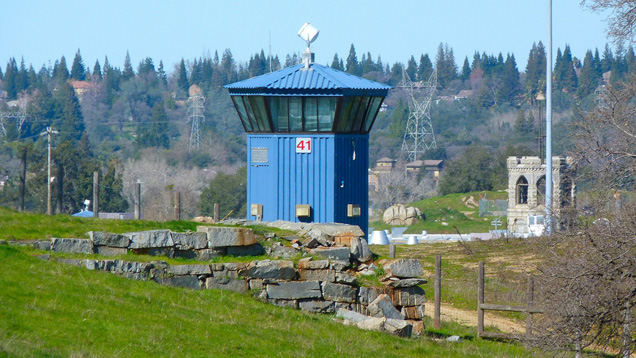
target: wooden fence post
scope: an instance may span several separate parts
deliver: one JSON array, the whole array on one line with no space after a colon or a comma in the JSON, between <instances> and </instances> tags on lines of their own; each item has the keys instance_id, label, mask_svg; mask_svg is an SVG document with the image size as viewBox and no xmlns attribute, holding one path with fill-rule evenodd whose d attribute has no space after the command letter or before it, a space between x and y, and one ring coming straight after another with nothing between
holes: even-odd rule
<instances>
[{"instance_id":1,"label":"wooden fence post","mask_svg":"<svg viewBox=\"0 0 636 358\"><path fill-rule=\"evenodd\" d=\"M175 192L175 220L177 220L177 221L181 220L181 207L180 192Z\"/></svg>"},{"instance_id":2,"label":"wooden fence post","mask_svg":"<svg viewBox=\"0 0 636 358\"><path fill-rule=\"evenodd\" d=\"M484 291L485 271L484 262L480 261L478 265L478 297L477 320L477 337L479 338L484 331L484 310L481 305L484 304Z\"/></svg>"},{"instance_id":3,"label":"wooden fence post","mask_svg":"<svg viewBox=\"0 0 636 358\"><path fill-rule=\"evenodd\" d=\"M93 175L93 217L98 219L99 215L99 172L94 170Z\"/></svg>"},{"instance_id":4,"label":"wooden fence post","mask_svg":"<svg viewBox=\"0 0 636 358\"><path fill-rule=\"evenodd\" d=\"M392 258L396 258L396 248L395 244L389 244L389 257Z\"/></svg>"},{"instance_id":5,"label":"wooden fence post","mask_svg":"<svg viewBox=\"0 0 636 358\"><path fill-rule=\"evenodd\" d=\"M534 280L532 276L528 276L527 285L527 308L528 310L526 314L526 335L529 340L532 335L533 317L531 311L533 307L534 301Z\"/></svg>"},{"instance_id":6,"label":"wooden fence post","mask_svg":"<svg viewBox=\"0 0 636 358\"><path fill-rule=\"evenodd\" d=\"M434 328L439 329L441 325L441 311L440 313L441 304L441 255L435 255L435 271L434 294Z\"/></svg>"},{"instance_id":7,"label":"wooden fence post","mask_svg":"<svg viewBox=\"0 0 636 358\"><path fill-rule=\"evenodd\" d=\"M140 220L141 218L141 183L137 181L136 185L135 196L136 203L135 201L134 212L134 216L135 220Z\"/></svg>"},{"instance_id":8,"label":"wooden fence post","mask_svg":"<svg viewBox=\"0 0 636 358\"><path fill-rule=\"evenodd\" d=\"M217 223L219 222L220 216L220 207L218 203L214 203L214 222Z\"/></svg>"}]
</instances>

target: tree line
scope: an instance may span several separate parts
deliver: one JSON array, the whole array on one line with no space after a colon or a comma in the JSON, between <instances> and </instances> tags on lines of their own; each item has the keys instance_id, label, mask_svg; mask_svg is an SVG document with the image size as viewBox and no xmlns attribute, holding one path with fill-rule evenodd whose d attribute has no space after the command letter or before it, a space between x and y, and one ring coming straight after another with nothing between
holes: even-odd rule
<instances>
[{"instance_id":1,"label":"tree line","mask_svg":"<svg viewBox=\"0 0 636 358\"><path fill-rule=\"evenodd\" d=\"M158 148L170 164L202 168L242 163L245 156L245 139L229 97L221 88L226 84L300 63L298 54L287 55L284 61L268 56L261 49L244 62L235 60L230 49L187 61L183 59L171 70L166 70L161 60L156 67L153 59L146 57L134 68L127 52L122 69L111 65L107 56L102 63L97 59L91 68L86 65L78 49L70 67L63 56L51 66L44 65L37 71L22 58L19 64L14 57L0 71L0 87L7 94L0 107L1 112L18 112L19 108L9 108L6 102L20 98L28 98L25 123L20 124L10 118L3 121L1 154L13 164L2 166L0 175L18 179L20 155L18 144L31 143L28 162L31 170L43 170L45 139L39 135L49 126L61 132L53 138L55 163L60 169L59 184L68 194L57 199L66 211L76 210L81 200L72 191L85 192L90 184L80 181L90 177L95 165L106 173L110 163L139 157L145 148ZM519 143L518 139L532 137L537 130L530 116L536 95L545 85L545 47L539 42L531 48L524 73L520 72L514 55L475 53L471 61L466 56L460 69L456 62L452 47L441 43L434 59L425 54L410 57L406 63L384 64L379 55L376 60L368 51L359 60L353 43L346 58L334 55L331 67L384 83L396 85L401 81L403 68L413 81L426 81L436 69L440 96L454 95L463 89L473 91L467 101L441 102L433 107L434 126L440 138L437 143L447 148L479 144L499 147L507 143L494 134L478 136L479 128L489 125L497 112L519 112L517 123L507 127L505 122L499 128L510 133L507 137ZM634 53L632 47L612 49L606 46L601 57L598 50L588 51L582 61L573 56L570 47L557 51L554 78L557 110L568 110L574 100L590 97L603 80L602 75L611 70L610 83L619 81L634 70ZM396 93L397 100L378 119L371 138L371 151L397 157L408 109ZM185 102L192 84L199 86L206 98L205 121L201 127L204 145L200 151L188 151L189 126ZM458 154L444 150L430 153L432 157L455 158ZM42 210L42 197L28 201L27 207ZM85 93L78 96L75 80L84 83ZM81 165L84 161L94 161L93 165Z\"/></svg>"}]
</instances>

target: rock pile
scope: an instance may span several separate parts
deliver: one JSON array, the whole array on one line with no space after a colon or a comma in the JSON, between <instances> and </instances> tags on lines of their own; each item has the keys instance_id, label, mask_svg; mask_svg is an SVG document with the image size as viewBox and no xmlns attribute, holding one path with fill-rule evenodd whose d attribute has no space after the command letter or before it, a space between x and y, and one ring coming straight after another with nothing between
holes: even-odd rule
<instances>
[{"instance_id":1,"label":"rock pile","mask_svg":"<svg viewBox=\"0 0 636 358\"><path fill-rule=\"evenodd\" d=\"M351 312L343 308L338 310L337 315L349 324L355 324L362 329L383 330L401 336L409 336L413 333L418 334L424 329L423 320L426 300L425 292L419 285L426 283L424 279L420 278L424 273L417 259L399 259L397 260L383 260L378 263L384 266L385 275L382 279L386 287L380 288L368 288L364 290L364 299L360 302L367 304L367 315L362 315L357 312Z\"/></svg>"}]
</instances>

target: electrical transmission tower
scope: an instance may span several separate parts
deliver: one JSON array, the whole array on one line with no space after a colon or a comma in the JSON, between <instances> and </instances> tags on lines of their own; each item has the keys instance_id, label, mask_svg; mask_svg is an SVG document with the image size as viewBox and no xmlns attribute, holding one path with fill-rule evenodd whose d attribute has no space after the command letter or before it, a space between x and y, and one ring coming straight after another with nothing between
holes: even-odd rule
<instances>
[{"instance_id":1,"label":"electrical transmission tower","mask_svg":"<svg viewBox=\"0 0 636 358\"><path fill-rule=\"evenodd\" d=\"M408 96L409 114L406 126L401 150L405 153L409 162L417 161L419 155L423 154L427 150L437 148L435 136L430 115L430 107L437 84L437 73L436 68L432 73L427 82L412 82L403 66L402 71L402 82L397 86L404 90Z\"/></svg>"},{"instance_id":2,"label":"electrical transmission tower","mask_svg":"<svg viewBox=\"0 0 636 358\"><path fill-rule=\"evenodd\" d=\"M19 108L18 112L0 112L0 130L3 136L7 137L7 122L10 118L14 119L15 123L15 127L18 134L20 134L22 127L25 122L27 117L26 112L27 103L25 98L19 98Z\"/></svg>"},{"instance_id":3,"label":"electrical transmission tower","mask_svg":"<svg viewBox=\"0 0 636 358\"><path fill-rule=\"evenodd\" d=\"M201 139L200 128L200 124L204 122L205 118L204 113L204 109L205 97L198 91L188 99L187 103L189 116L187 121L191 121L191 130L188 151L192 149L199 149Z\"/></svg>"}]
</instances>

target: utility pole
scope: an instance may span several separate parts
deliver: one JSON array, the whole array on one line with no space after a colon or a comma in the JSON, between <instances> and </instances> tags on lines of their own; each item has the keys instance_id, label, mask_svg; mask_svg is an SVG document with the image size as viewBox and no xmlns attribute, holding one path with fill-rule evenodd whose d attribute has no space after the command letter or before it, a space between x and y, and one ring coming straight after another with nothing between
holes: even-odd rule
<instances>
[{"instance_id":1,"label":"utility pole","mask_svg":"<svg viewBox=\"0 0 636 358\"><path fill-rule=\"evenodd\" d=\"M52 127L47 127L46 131L43 132L39 135L42 136L47 135L48 145L48 165L47 188L47 215L52 215L51 191L51 134L59 134L59 132L51 128Z\"/></svg>"}]
</instances>

